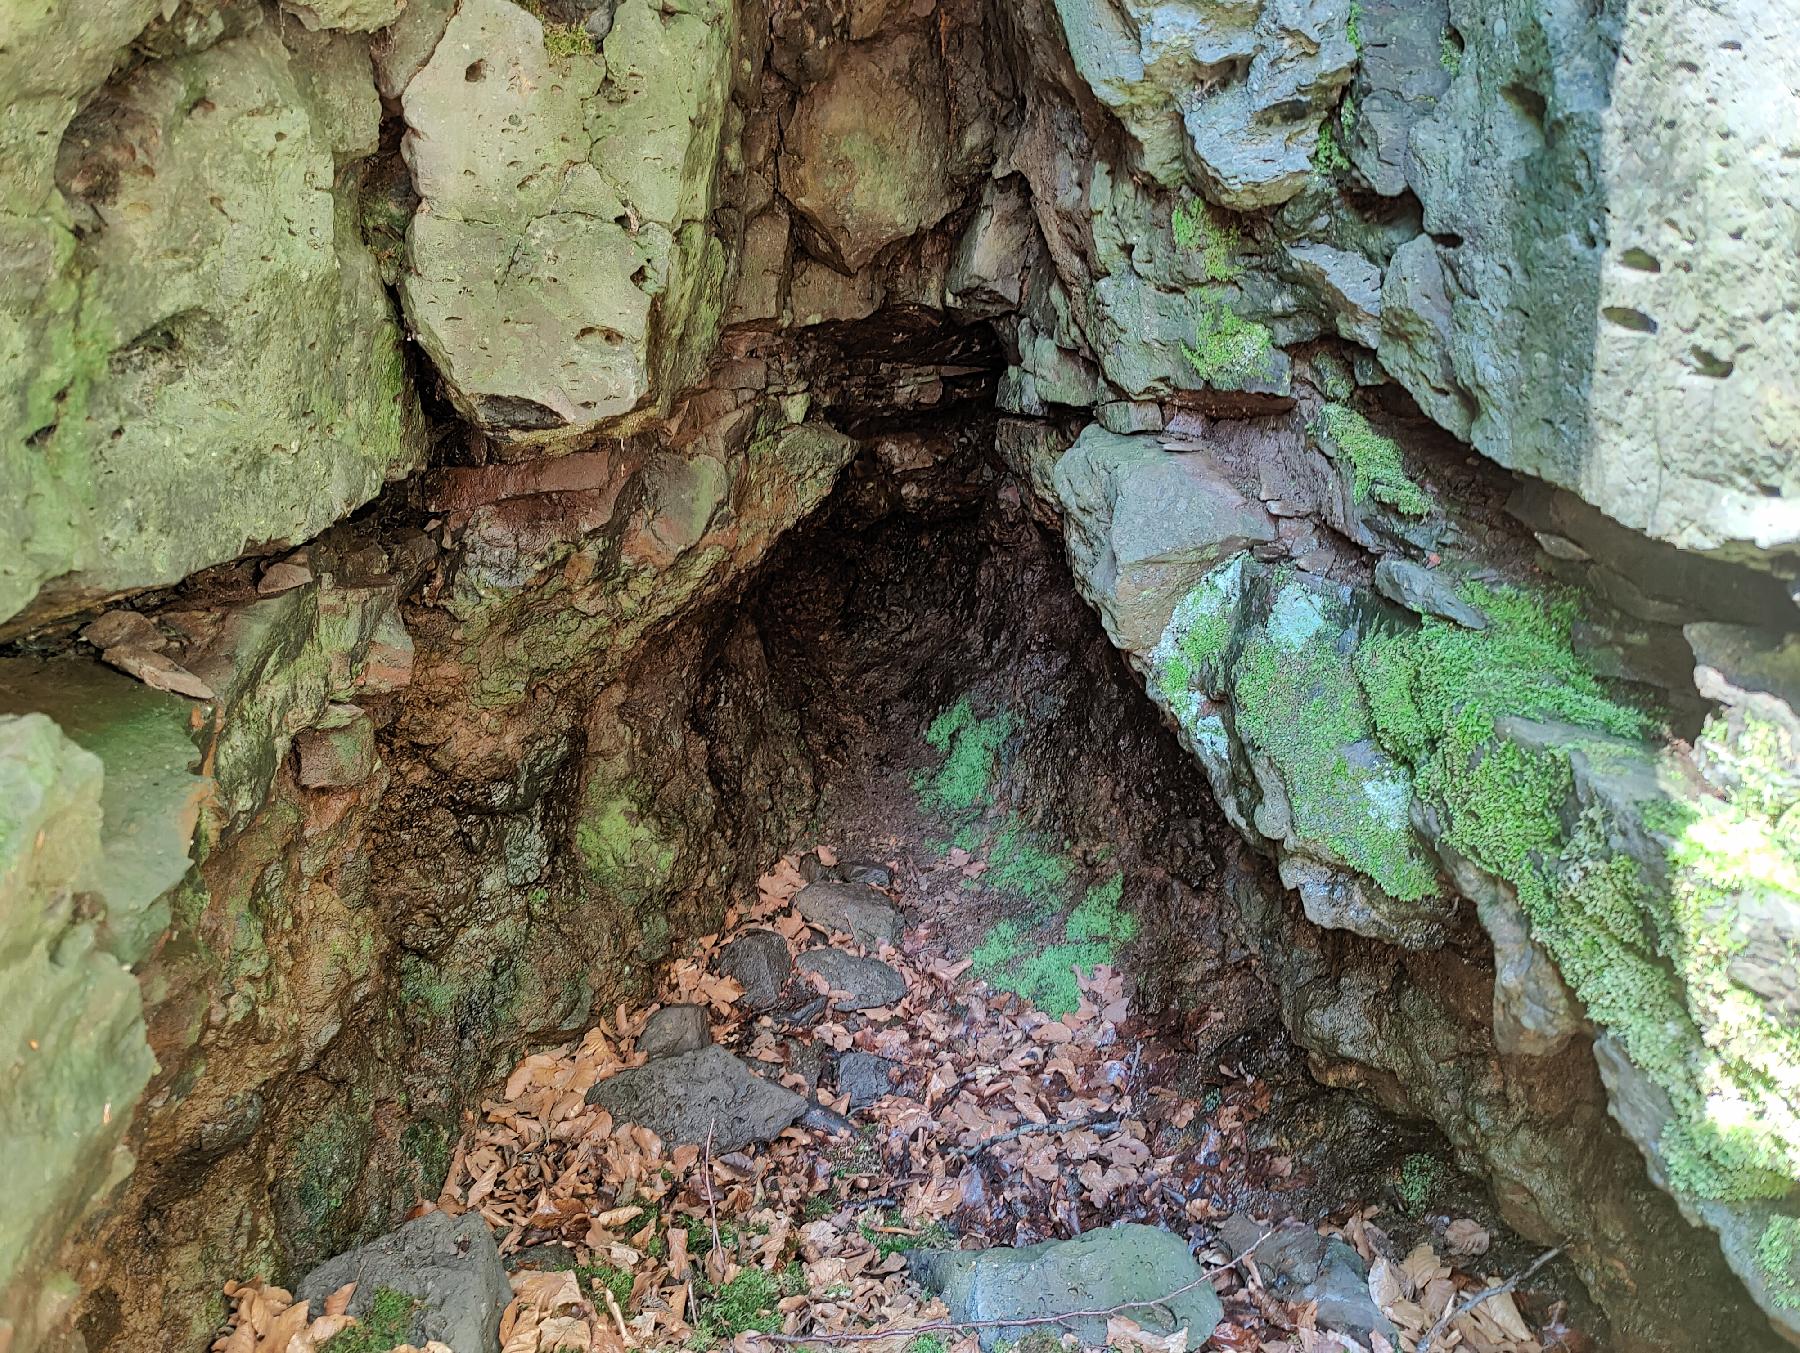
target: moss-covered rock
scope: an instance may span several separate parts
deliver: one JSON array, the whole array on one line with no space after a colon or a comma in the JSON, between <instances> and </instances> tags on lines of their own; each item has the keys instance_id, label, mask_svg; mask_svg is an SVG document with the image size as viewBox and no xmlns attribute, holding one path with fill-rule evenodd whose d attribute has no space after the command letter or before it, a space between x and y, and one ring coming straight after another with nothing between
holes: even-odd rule
<instances>
[{"instance_id":1,"label":"moss-covered rock","mask_svg":"<svg viewBox=\"0 0 1800 1353\"><path fill-rule=\"evenodd\" d=\"M336 176L342 153L372 136L375 100L365 52L355 41L299 41L290 53L273 23L258 25L196 53L142 64L90 101L63 141L53 189L36 176L31 218L8 218L21 234L20 285L6 289L2 342L20 373L0 419L0 463L20 491L7 496L0 566L0 623L30 605L48 611L96 594L175 581L197 568L237 555L247 541L304 540L371 497L391 475L416 464L421 442L391 310L357 228L352 193ZM71 114L76 72L68 71L62 96L37 103L51 145ZM82 25L71 64L92 71L103 25ZM346 91L357 91L367 131L350 128ZM46 31L36 52L68 36Z\"/></svg>"},{"instance_id":2,"label":"moss-covered rock","mask_svg":"<svg viewBox=\"0 0 1800 1353\"><path fill-rule=\"evenodd\" d=\"M121 1144L134 1107L155 1066L146 1038L137 982L104 944L99 911L89 893L101 866L102 770L100 759L71 742L44 715L0 716L0 977L9 992L0 1016L0 1127L14 1175L0 1228L0 1329L28 1343L45 1311L39 1300L66 1233L132 1163Z\"/></svg>"}]
</instances>

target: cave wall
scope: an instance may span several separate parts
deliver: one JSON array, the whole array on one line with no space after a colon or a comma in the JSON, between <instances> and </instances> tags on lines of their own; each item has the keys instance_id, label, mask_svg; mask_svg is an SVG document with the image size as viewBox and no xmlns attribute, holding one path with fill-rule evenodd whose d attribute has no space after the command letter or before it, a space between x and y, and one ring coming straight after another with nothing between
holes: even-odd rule
<instances>
[{"instance_id":1,"label":"cave wall","mask_svg":"<svg viewBox=\"0 0 1800 1353\"><path fill-rule=\"evenodd\" d=\"M1241 911L1290 1026L1325 1075L1437 1122L1525 1233L1568 1244L1627 1348L1686 1348L1695 1309L1735 1348L1768 1338L1707 1238L1784 1337L1796 1338L1795 809L1795 393L1785 372L1800 276L1779 232L1800 190L1791 119L1795 17L1776 5L1305 0L1249 6L1127 0L939 1L359 0L328 4L29 0L0 51L6 105L0 345L14 374L0 421L0 752L5 1066L0 1125L35 1181L0 1221L0 1324L19 1349L80 1337L91 1349L205 1342L223 1273L294 1268L382 1229L442 1172L460 1113L516 1052L622 999L810 809L818 756L735 606L776 546L824 502L861 446L909 422L999 405L994 443L1022 509L1063 538L1073 576L1241 832L1294 893L1243 885ZM1528 656L1563 696L1508 690L1464 742L1407 726L1369 666L1466 628L1473 594L1539 610L1560 584L1585 597ZM1529 768L1498 835L1475 830L1493 803L1457 794L1459 770Z\"/></svg>"}]
</instances>

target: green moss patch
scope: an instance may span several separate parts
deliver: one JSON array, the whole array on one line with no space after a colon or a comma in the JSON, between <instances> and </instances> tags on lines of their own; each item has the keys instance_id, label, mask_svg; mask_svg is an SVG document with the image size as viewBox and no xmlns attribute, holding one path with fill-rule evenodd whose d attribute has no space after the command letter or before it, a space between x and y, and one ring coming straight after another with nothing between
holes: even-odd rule
<instances>
[{"instance_id":1,"label":"green moss patch","mask_svg":"<svg viewBox=\"0 0 1800 1353\"><path fill-rule=\"evenodd\" d=\"M939 714L926 731L926 743L946 756L937 771L920 782L923 799L928 806L951 812L964 812L983 804L989 799L991 783L998 769L1002 748L1017 726L1013 714L1004 710L983 718L977 716L966 696Z\"/></svg>"},{"instance_id":2,"label":"green moss patch","mask_svg":"<svg viewBox=\"0 0 1800 1353\"><path fill-rule=\"evenodd\" d=\"M695 1283L694 1330L705 1343L728 1341L747 1331L771 1334L780 1333L782 1318L777 1306L784 1294L778 1277L759 1268L746 1268L726 1283L717 1286Z\"/></svg>"},{"instance_id":3,"label":"green moss patch","mask_svg":"<svg viewBox=\"0 0 1800 1353\"><path fill-rule=\"evenodd\" d=\"M1328 452L1335 451L1350 463L1354 496L1359 503L1372 500L1390 507L1404 516L1423 519L1433 511L1430 497L1407 475L1396 442L1376 432L1363 415L1343 405L1334 403L1325 405L1314 428Z\"/></svg>"},{"instance_id":4,"label":"green moss patch","mask_svg":"<svg viewBox=\"0 0 1800 1353\"><path fill-rule=\"evenodd\" d=\"M365 1314L357 1323L329 1339L322 1347L322 1353L386 1353L397 1346L408 1343L413 1315L422 1303L420 1299L395 1289L382 1287L376 1291Z\"/></svg>"},{"instance_id":5,"label":"green moss patch","mask_svg":"<svg viewBox=\"0 0 1800 1353\"><path fill-rule=\"evenodd\" d=\"M1184 356L1196 372L1210 385L1230 389L1240 388L1250 382L1273 378L1273 339L1267 327L1237 314L1222 294L1209 290L1202 293L1194 344L1183 346Z\"/></svg>"},{"instance_id":6,"label":"green moss patch","mask_svg":"<svg viewBox=\"0 0 1800 1353\"><path fill-rule=\"evenodd\" d=\"M971 956L974 974L994 988L1015 993L1044 1013L1059 1017L1078 1008L1081 996L1076 973L1090 974L1097 966L1114 963L1119 948L1138 934L1138 921L1122 908L1123 876L1115 873L1090 890L1059 926L1033 927L1013 919L1002 920L989 930Z\"/></svg>"},{"instance_id":7,"label":"green moss patch","mask_svg":"<svg viewBox=\"0 0 1800 1353\"><path fill-rule=\"evenodd\" d=\"M1237 256L1241 241L1237 226L1216 220L1214 210L1202 201L1176 207L1171 219L1172 232L1180 248L1200 251L1205 276L1209 282L1230 282L1242 273L1242 265Z\"/></svg>"}]
</instances>

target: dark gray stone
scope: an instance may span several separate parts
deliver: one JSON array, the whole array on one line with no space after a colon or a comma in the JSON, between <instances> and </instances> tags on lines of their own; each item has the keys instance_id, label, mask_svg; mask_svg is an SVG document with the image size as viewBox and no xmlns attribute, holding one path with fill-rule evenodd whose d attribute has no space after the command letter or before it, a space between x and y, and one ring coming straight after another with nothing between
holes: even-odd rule
<instances>
[{"instance_id":1,"label":"dark gray stone","mask_svg":"<svg viewBox=\"0 0 1800 1353\"><path fill-rule=\"evenodd\" d=\"M718 971L738 981L745 991L740 1005L748 1012L754 1013L773 1008L795 969L786 941L779 933L765 929L754 929L745 932L722 948L717 959Z\"/></svg>"},{"instance_id":2,"label":"dark gray stone","mask_svg":"<svg viewBox=\"0 0 1800 1353\"><path fill-rule=\"evenodd\" d=\"M652 1014L637 1039L636 1046L649 1060L703 1049L711 1043L710 1025L704 1006L679 1004L664 1007Z\"/></svg>"},{"instance_id":3,"label":"dark gray stone","mask_svg":"<svg viewBox=\"0 0 1800 1353\"><path fill-rule=\"evenodd\" d=\"M850 934L857 942L869 947L897 943L901 927L900 915L883 894L864 883L847 883L822 878L800 890L794 901L795 908L806 921L829 931Z\"/></svg>"},{"instance_id":4,"label":"dark gray stone","mask_svg":"<svg viewBox=\"0 0 1800 1353\"><path fill-rule=\"evenodd\" d=\"M861 1010L894 1004L904 998L907 990L904 978L893 968L879 960L859 958L831 948L819 948L800 954L797 965L802 973L823 975L832 990L850 993L836 1000L837 1008L845 1010Z\"/></svg>"},{"instance_id":5,"label":"dark gray stone","mask_svg":"<svg viewBox=\"0 0 1800 1353\"><path fill-rule=\"evenodd\" d=\"M885 864L877 861L843 861L833 867L834 876L840 881L849 884L862 884L879 889L892 887L894 883L893 871Z\"/></svg>"},{"instance_id":6,"label":"dark gray stone","mask_svg":"<svg viewBox=\"0 0 1800 1353\"><path fill-rule=\"evenodd\" d=\"M1381 559L1374 571L1374 584L1381 595L1421 615L1443 618L1473 630L1484 630L1489 623L1486 615L1478 608L1463 600L1445 580L1432 570L1411 562L1391 557Z\"/></svg>"},{"instance_id":7,"label":"dark gray stone","mask_svg":"<svg viewBox=\"0 0 1800 1353\"><path fill-rule=\"evenodd\" d=\"M604 1106L618 1121L641 1125L656 1133L667 1145L704 1144L710 1139L715 1154L740 1150L754 1142L767 1141L798 1120L810 1105L805 1098L754 1074L741 1060L718 1046L667 1057L617 1074L589 1090L587 1102Z\"/></svg>"},{"instance_id":8,"label":"dark gray stone","mask_svg":"<svg viewBox=\"0 0 1800 1353\"><path fill-rule=\"evenodd\" d=\"M298 1298L318 1302L351 1281L358 1284L347 1313L364 1318L379 1291L389 1288L420 1299L409 1330L409 1341L420 1346L435 1338L457 1353L493 1353L498 1348L500 1316L513 1295L492 1234L478 1213L454 1217L440 1211L425 1215L383 1237L326 1262L307 1275L296 1288Z\"/></svg>"},{"instance_id":9,"label":"dark gray stone","mask_svg":"<svg viewBox=\"0 0 1800 1353\"><path fill-rule=\"evenodd\" d=\"M1340 1240L1323 1236L1309 1226L1289 1221L1257 1244L1266 1228L1249 1218L1234 1214L1220 1226L1220 1239L1236 1258L1255 1245L1254 1259L1271 1290L1284 1301L1298 1303L1317 1302L1317 1320L1323 1328L1361 1336L1364 1343L1371 1332L1378 1332L1391 1341L1397 1336L1393 1325L1376 1306L1368 1287L1368 1272L1358 1253Z\"/></svg>"},{"instance_id":10,"label":"dark gray stone","mask_svg":"<svg viewBox=\"0 0 1800 1353\"><path fill-rule=\"evenodd\" d=\"M849 1107L854 1110L873 1103L892 1092L891 1073L901 1065L891 1059L863 1052L849 1052L838 1059L836 1071L837 1092L849 1095Z\"/></svg>"},{"instance_id":11,"label":"dark gray stone","mask_svg":"<svg viewBox=\"0 0 1800 1353\"><path fill-rule=\"evenodd\" d=\"M1103 1309L1127 1302L1154 1301L1202 1277L1202 1271L1181 1236L1150 1226L1131 1224L1089 1232L1070 1240L1014 1249L1002 1247L980 1251L915 1251L909 1258L913 1274L924 1287L942 1296L956 1321L1023 1319L1066 1311ZM1202 1345L1221 1318L1222 1306L1209 1284L1201 1283L1165 1304L1132 1313L1144 1328L1163 1335L1185 1325L1190 1348ZM1084 1347L1101 1347L1107 1339L1104 1317L1067 1322ZM983 1350L1020 1339L1029 1329L1005 1325L981 1330Z\"/></svg>"}]
</instances>

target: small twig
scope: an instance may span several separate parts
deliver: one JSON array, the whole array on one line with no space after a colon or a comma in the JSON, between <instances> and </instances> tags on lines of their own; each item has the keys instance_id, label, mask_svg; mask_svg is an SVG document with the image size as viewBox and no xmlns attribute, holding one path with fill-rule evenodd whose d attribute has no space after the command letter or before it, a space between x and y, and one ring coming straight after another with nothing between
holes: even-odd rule
<instances>
[{"instance_id":1,"label":"small twig","mask_svg":"<svg viewBox=\"0 0 1800 1353\"><path fill-rule=\"evenodd\" d=\"M1418 1347L1418 1353L1429 1353L1439 1336L1456 1320L1490 1299L1511 1291L1534 1275L1544 1266L1563 1252L1560 1246L1543 1253L1527 1267L1504 1281L1477 1293L1459 1305L1448 1309L1439 1317Z\"/></svg>"},{"instance_id":2,"label":"small twig","mask_svg":"<svg viewBox=\"0 0 1800 1353\"><path fill-rule=\"evenodd\" d=\"M1099 1133L1114 1131L1120 1126L1121 1120L1117 1117L1066 1122L1029 1123L1018 1128L987 1138L973 1146L953 1148L952 1154L974 1157L996 1146L1032 1133L1045 1132L1057 1133L1087 1129L1091 1129Z\"/></svg>"},{"instance_id":3,"label":"small twig","mask_svg":"<svg viewBox=\"0 0 1800 1353\"><path fill-rule=\"evenodd\" d=\"M704 1146L704 1166L703 1179L706 1191L712 1242L712 1255L722 1277L726 1258L723 1251L716 1210L716 1183L711 1171L714 1126L710 1124Z\"/></svg>"},{"instance_id":4,"label":"small twig","mask_svg":"<svg viewBox=\"0 0 1800 1353\"><path fill-rule=\"evenodd\" d=\"M1037 1316L964 1321L934 1321L906 1327L892 1327L868 1331L803 1335L774 1335L751 1332L751 1337L760 1342L785 1346L853 1344L937 1332L951 1333L972 1330L999 1328L1004 1329L1059 1324L1079 1320L1111 1317L1132 1311L1164 1307L1180 1296L1210 1282L1212 1278L1241 1264L1275 1231L1271 1227L1235 1258L1204 1272L1197 1278L1157 1298L1122 1303L1106 1308L1069 1311Z\"/></svg>"}]
</instances>

